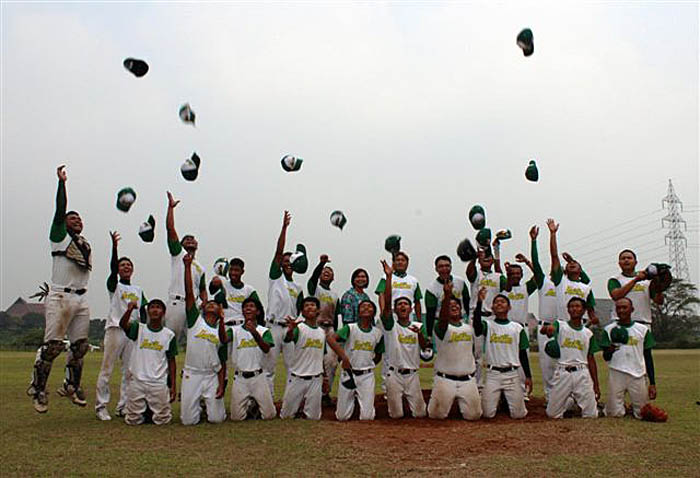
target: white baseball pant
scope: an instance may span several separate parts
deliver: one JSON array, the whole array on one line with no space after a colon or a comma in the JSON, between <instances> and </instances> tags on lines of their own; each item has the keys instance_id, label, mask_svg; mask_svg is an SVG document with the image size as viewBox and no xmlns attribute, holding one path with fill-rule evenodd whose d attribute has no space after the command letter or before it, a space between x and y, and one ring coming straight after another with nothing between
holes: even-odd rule
<instances>
[{"instance_id":1,"label":"white baseball pant","mask_svg":"<svg viewBox=\"0 0 700 478\"><path fill-rule=\"evenodd\" d=\"M207 421L211 423L222 423L226 418L225 406L223 398L217 399L216 394L218 386L218 374L213 372L209 373L194 372L186 368L183 371L181 386L181 397L180 418L183 425L194 425L199 423L202 409L200 401L204 400L207 412Z\"/></svg>"},{"instance_id":2,"label":"white baseball pant","mask_svg":"<svg viewBox=\"0 0 700 478\"><path fill-rule=\"evenodd\" d=\"M507 401L511 418L516 419L524 418L527 414L527 410L525 404L520 374L522 367L518 367L518 370L513 370L506 372L500 372L496 370L489 369L486 374L485 383L482 393L482 402L483 416L486 418L493 418L496 414L501 395L503 392Z\"/></svg>"},{"instance_id":3,"label":"white baseball pant","mask_svg":"<svg viewBox=\"0 0 700 478\"><path fill-rule=\"evenodd\" d=\"M266 374L271 395L274 397L275 374L278 357L282 353L285 367L288 372L289 368L289 359L293 351L294 342L284 343L284 338L288 328L275 322L268 327L270 331L274 342L274 346L270 350L263 358L263 368ZM289 380L289 372L287 378Z\"/></svg>"},{"instance_id":4,"label":"white baseball pant","mask_svg":"<svg viewBox=\"0 0 700 478\"><path fill-rule=\"evenodd\" d=\"M323 361L324 370L323 385L323 394L330 394L332 389L335 378L335 374L339 363L338 355L328 346Z\"/></svg>"},{"instance_id":5,"label":"white baseball pant","mask_svg":"<svg viewBox=\"0 0 700 478\"><path fill-rule=\"evenodd\" d=\"M356 385L356 389L349 389L340 384L338 390L336 413L337 420L342 421L346 421L351 418L355 407L355 397L359 403L360 411L359 420L373 420L375 416L374 399L374 392L375 384L374 369L361 375L354 375L354 380Z\"/></svg>"},{"instance_id":6,"label":"white baseball pant","mask_svg":"<svg viewBox=\"0 0 700 478\"><path fill-rule=\"evenodd\" d=\"M390 367L386 379L386 390L388 406L388 413L391 418L400 418L404 417L403 396L407 399L412 416L418 418L422 418L426 416L426 405L422 394L418 372L415 370L409 373L402 374L397 369L391 370L395 367Z\"/></svg>"},{"instance_id":7,"label":"white baseball pant","mask_svg":"<svg viewBox=\"0 0 700 478\"><path fill-rule=\"evenodd\" d=\"M623 417L625 414L625 392L629 393L630 399L632 404L634 417L641 420L641 415L640 410L649 401L646 375L638 378L626 373L613 369L609 369L608 390L608 394L604 412L607 417Z\"/></svg>"},{"instance_id":8,"label":"white baseball pant","mask_svg":"<svg viewBox=\"0 0 700 478\"><path fill-rule=\"evenodd\" d=\"M322 380L322 374L312 377L300 377L290 374L285 389L282 407L280 413L280 418L290 418L295 416L303 399L304 403L304 414L309 419L320 420L321 416Z\"/></svg>"},{"instance_id":9,"label":"white baseball pant","mask_svg":"<svg viewBox=\"0 0 700 478\"><path fill-rule=\"evenodd\" d=\"M88 338L90 315L86 293L81 295L62 292L50 289L46 304L45 315L45 324L44 343L53 340L62 341L66 335L71 343Z\"/></svg>"},{"instance_id":10,"label":"white baseball pant","mask_svg":"<svg viewBox=\"0 0 700 478\"><path fill-rule=\"evenodd\" d=\"M121 327L108 327L105 332L104 341L104 353L100 372L97 380L95 410L98 411L103 408L106 408L110 400L110 390L109 383L115 364L118 358L121 363L121 373L120 394L116 409L118 412L124 409L127 399L127 386L129 378L129 374L128 370L131 353L133 346L133 341L127 338L125 333Z\"/></svg>"},{"instance_id":11,"label":"white baseball pant","mask_svg":"<svg viewBox=\"0 0 700 478\"><path fill-rule=\"evenodd\" d=\"M186 306L184 298L180 299L172 297L168 299L165 317L165 326L174 332L176 340L179 342L182 336L186 333L186 329L185 325L186 321Z\"/></svg>"},{"instance_id":12,"label":"white baseball pant","mask_svg":"<svg viewBox=\"0 0 700 478\"><path fill-rule=\"evenodd\" d=\"M464 419L471 420L478 420L482 414L482 409L480 396L476 381L474 377L466 381L459 381L441 377L436 375L434 378L434 382L427 410L429 418L439 419L443 419L447 417L454 401L457 400L460 411Z\"/></svg>"},{"instance_id":13,"label":"white baseball pant","mask_svg":"<svg viewBox=\"0 0 700 478\"><path fill-rule=\"evenodd\" d=\"M252 377L246 378L240 372L236 372L231 394L230 408L231 420L238 421L245 420L247 415L249 400L254 400L258 404L263 420L271 419L276 416L276 409L269 388L267 379L265 373L263 372Z\"/></svg>"},{"instance_id":14,"label":"white baseball pant","mask_svg":"<svg viewBox=\"0 0 700 478\"><path fill-rule=\"evenodd\" d=\"M571 399L582 409L582 418L597 418L597 404L593 387L593 383L587 365L578 365L575 370L567 371L565 366L561 365L557 365L554 373L552 385L546 411L548 417L558 419L563 417L565 411L571 407Z\"/></svg>"},{"instance_id":15,"label":"white baseball pant","mask_svg":"<svg viewBox=\"0 0 700 478\"><path fill-rule=\"evenodd\" d=\"M544 352L546 344L550 339L546 334L542 334L539 329L544 325L544 322L540 322L537 333L538 351L538 358L542 376L545 401L548 401L549 395L551 390L553 377L557 362Z\"/></svg>"},{"instance_id":16,"label":"white baseball pant","mask_svg":"<svg viewBox=\"0 0 700 478\"><path fill-rule=\"evenodd\" d=\"M475 375L475 379L479 392L483 387L484 383L483 368L484 366L483 355L485 340L484 336L480 335L475 337L474 342L474 350L473 350L476 368Z\"/></svg>"},{"instance_id":17,"label":"white baseball pant","mask_svg":"<svg viewBox=\"0 0 700 478\"><path fill-rule=\"evenodd\" d=\"M141 425L144 421L144 414L149 407L153 413L152 419L154 424L159 425L168 424L172 418L171 406L169 400L169 390L166 384L153 384L144 382L132 377L129 382L128 387L128 397L126 411L125 422L130 425Z\"/></svg>"}]
</instances>

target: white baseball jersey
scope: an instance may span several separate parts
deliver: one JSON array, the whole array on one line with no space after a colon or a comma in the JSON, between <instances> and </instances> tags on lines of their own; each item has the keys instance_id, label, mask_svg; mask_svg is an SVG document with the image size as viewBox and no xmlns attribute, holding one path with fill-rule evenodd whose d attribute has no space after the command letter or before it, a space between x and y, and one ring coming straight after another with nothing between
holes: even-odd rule
<instances>
[{"instance_id":1,"label":"white baseball jersey","mask_svg":"<svg viewBox=\"0 0 700 478\"><path fill-rule=\"evenodd\" d=\"M217 373L221 368L221 360L219 354L219 350L221 347L218 334L218 325L210 326L201 315L196 307L188 311L187 347L184 367L190 371L198 373ZM196 318L193 325L189 325L192 320L191 314L196 314Z\"/></svg>"},{"instance_id":2,"label":"white baseball jersey","mask_svg":"<svg viewBox=\"0 0 700 478\"><path fill-rule=\"evenodd\" d=\"M614 344L619 347L613 354L611 359L608 363L609 368L621 372L631 375L637 379L646 375L646 370L644 356L644 349L653 346L653 339L651 335L649 327L641 323L635 322L628 326L622 326L617 321L613 321L605 327L604 332L605 334L602 340L602 344L605 348L611 344L610 335L611 330L618 326L626 328L629 336L628 344Z\"/></svg>"},{"instance_id":3,"label":"white baseball jersey","mask_svg":"<svg viewBox=\"0 0 700 478\"><path fill-rule=\"evenodd\" d=\"M542 286L538 290L538 315L539 320L549 323L555 321L558 317L558 309L557 288L549 277L545 277Z\"/></svg>"},{"instance_id":4,"label":"white baseball jersey","mask_svg":"<svg viewBox=\"0 0 700 478\"><path fill-rule=\"evenodd\" d=\"M420 331L419 333L425 333L424 326L419 322L411 322L405 326L400 323L395 317L381 322L387 355L386 360L389 366L401 369L420 369L420 347L418 334L408 328L411 326L417 327Z\"/></svg>"},{"instance_id":5,"label":"white baseball jersey","mask_svg":"<svg viewBox=\"0 0 700 478\"><path fill-rule=\"evenodd\" d=\"M486 297L482 304L482 312L492 313L492 308L491 308L493 300L500 292L501 281L503 276L499 273L495 272L485 272L479 268L477 268L475 281L471 283L470 309L469 313L473 318L473 314L478 298L478 292L482 286L487 289Z\"/></svg>"},{"instance_id":6,"label":"white baseball jersey","mask_svg":"<svg viewBox=\"0 0 700 478\"><path fill-rule=\"evenodd\" d=\"M186 254L186 252L180 245L178 254L171 254L171 277L168 292L171 296L179 296L184 299L185 295L184 276L185 266L184 268L183 258ZM199 292L204 274L204 270L198 261L193 260L191 268L192 274L192 293L195 298L199 297Z\"/></svg>"},{"instance_id":7,"label":"white baseball jersey","mask_svg":"<svg viewBox=\"0 0 700 478\"><path fill-rule=\"evenodd\" d=\"M139 321L140 316L139 311L144 304L142 303L143 293L142 289L138 286L134 285L128 285L118 281L114 292L109 292L110 300L110 310L105 324L105 328L112 327L119 327L119 323L123 315L126 311L130 302L137 301L138 307L131 312L130 320L134 320Z\"/></svg>"},{"instance_id":8,"label":"white baseball jersey","mask_svg":"<svg viewBox=\"0 0 700 478\"><path fill-rule=\"evenodd\" d=\"M577 329L573 327L566 321L559 320L554 323L556 331L555 336L560 349L560 358L556 360L559 365L571 366L584 365L588 364L587 358L589 353L593 353L598 350L592 331L583 326Z\"/></svg>"},{"instance_id":9,"label":"white baseball jersey","mask_svg":"<svg viewBox=\"0 0 700 478\"><path fill-rule=\"evenodd\" d=\"M298 298L303 292L301 286L293 281L287 280L278 266L274 262L271 267L269 280L267 316L268 320L272 322L284 322L286 316L290 316L294 317L298 316L297 303ZM279 273L279 277L272 277Z\"/></svg>"},{"instance_id":10,"label":"white baseball jersey","mask_svg":"<svg viewBox=\"0 0 700 478\"><path fill-rule=\"evenodd\" d=\"M522 325L514 321L484 320L485 332L485 358L488 365L499 367L515 367L520 365L519 353L522 348L527 348L529 344L527 336Z\"/></svg>"},{"instance_id":11,"label":"white baseball jersey","mask_svg":"<svg viewBox=\"0 0 700 478\"><path fill-rule=\"evenodd\" d=\"M86 288L89 280L90 270L80 267L74 262L63 255L52 255L52 264L51 285L55 287L78 289ZM62 240L56 242L50 241L51 252L63 252L67 250L72 241L71 235L66 232ZM52 236L54 231L52 226ZM65 231L65 222L63 226Z\"/></svg>"},{"instance_id":12,"label":"white baseball jersey","mask_svg":"<svg viewBox=\"0 0 700 478\"><path fill-rule=\"evenodd\" d=\"M392 304L398 297L407 297L413 305L422 298L422 294L420 291L420 287L417 279L409 274L402 274L401 276L394 273L392 276ZM385 289L385 280L383 277L378 284L375 293L379 295L383 294Z\"/></svg>"},{"instance_id":13,"label":"white baseball jersey","mask_svg":"<svg viewBox=\"0 0 700 478\"><path fill-rule=\"evenodd\" d=\"M441 338L437 330L440 327L436 323L436 340L437 356L434 367L436 371L446 374L462 376L473 374L476 368L473 349L474 347L474 331L471 325L463 322L459 325L448 323L446 332Z\"/></svg>"},{"instance_id":14,"label":"white baseball jersey","mask_svg":"<svg viewBox=\"0 0 700 478\"><path fill-rule=\"evenodd\" d=\"M508 315L511 320L522 325L526 324L529 311L529 296L526 284L520 284L522 285L513 286L510 291L505 290L501 292L509 298L511 309Z\"/></svg>"},{"instance_id":15,"label":"white baseball jersey","mask_svg":"<svg viewBox=\"0 0 700 478\"><path fill-rule=\"evenodd\" d=\"M344 343L344 350L350 361L351 366L353 370L366 370L375 368L374 358L376 353L384 353L384 345L382 331L377 327L372 326L367 330L361 328L357 322L345 325L338 330L337 334Z\"/></svg>"},{"instance_id":16,"label":"white baseball jersey","mask_svg":"<svg viewBox=\"0 0 700 478\"><path fill-rule=\"evenodd\" d=\"M326 339L326 333L322 328L309 326L305 322L301 322L294 331L293 336L294 348L290 363L289 371L294 374L301 376L313 376L322 374L323 370L323 361Z\"/></svg>"},{"instance_id":17,"label":"white baseball jersey","mask_svg":"<svg viewBox=\"0 0 700 478\"><path fill-rule=\"evenodd\" d=\"M632 320L639 321L649 324L652 322L651 300L649 288L651 280L645 280L636 283L630 292L625 296L631 300L634 309L632 313ZM618 281L621 287L632 281L634 277L628 277L620 274L610 279ZM611 318L617 319L615 308L613 307Z\"/></svg>"},{"instance_id":18,"label":"white baseball jersey","mask_svg":"<svg viewBox=\"0 0 700 478\"><path fill-rule=\"evenodd\" d=\"M256 292L254 287L248 284L244 284L239 288L233 285L229 279L221 281L226 295L227 306L224 310L224 316L226 321L233 320L242 320L244 319L242 311L242 302Z\"/></svg>"},{"instance_id":19,"label":"white baseball jersey","mask_svg":"<svg viewBox=\"0 0 700 478\"><path fill-rule=\"evenodd\" d=\"M567 306L570 299L574 297L578 297L588 303L589 296L592 292L591 284L586 284L579 281L572 281L564 274L562 277L560 282L557 287L557 296L558 302L557 315L560 320L568 320L569 316ZM588 319L588 312L585 312L583 316L584 321Z\"/></svg>"},{"instance_id":20,"label":"white baseball jersey","mask_svg":"<svg viewBox=\"0 0 700 478\"><path fill-rule=\"evenodd\" d=\"M337 320L337 316L339 312L339 298L337 293L333 290L329 288L328 289L319 284L316 288L313 296L320 300L319 319L330 320L334 322Z\"/></svg>"},{"instance_id":21,"label":"white baseball jersey","mask_svg":"<svg viewBox=\"0 0 700 478\"><path fill-rule=\"evenodd\" d=\"M432 296L437 300L435 304L430 304L431 308L434 305L438 315L441 308L442 302L444 298L444 284L437 279L435 279L429 285L426 292L426 307L428 307L429 297L428 293L432 295L430 300L432 303ZM465 279L458 276L451 276L453 286L452 291L452 296L462 301L464 293L469 290L467 287Z\"/></svg>"},{"instance_id":22,"label":"white baseball jersey","mask_svg":"<svg viewBox=\"0 0 700 478\"><path fill-rule=\"evenodd\" d=\"M263 359L266 355L259 346L252 334L241 325L238 325L231 328L229 332L229 337L232 341L232 360L235 365L237 371L244 372L252 372L260 370L263 366ZM274 348L274 341L269 330L265 327L259 325L255 328L264 341Z\"/></svg>"},{"instance_id":23,"label":"white baseball jersey","mask_svg":"<svg viewBox=\"0 0 700 478\"><path fill-rule=\"evenodd\" d=\"M129 367L130 374L140 381L152 384L164 385L167 383L168 361L166 354L177 355L177 348L174 332L164 326L155 331L147 325L133 320L127 336L136 342L132 351Z\"/></svg>"}]
</instances>

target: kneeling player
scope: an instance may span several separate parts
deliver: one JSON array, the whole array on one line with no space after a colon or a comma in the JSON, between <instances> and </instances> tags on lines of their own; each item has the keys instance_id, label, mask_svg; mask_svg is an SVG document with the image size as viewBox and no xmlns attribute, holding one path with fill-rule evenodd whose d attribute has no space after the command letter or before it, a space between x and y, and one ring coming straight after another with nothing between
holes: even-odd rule
<instances>
[{"instance_id":1,"label":"kneeling player","mask_svg":"<svg viewBox=\"0 0 700 478\"><path fill-rule=\"evenodd\" d=\"M509 408L511 418L517 419L524 418L527 414L519 370L522 366L525 378L525 383L527 394L533 389L528 357L529 340L522 324L508 320L508 313L510 309L510 301L505 295L499 294L493 299L492 309L495 316L494 320L481 321L481 310L482 302L486 297L487 289L482 287L479 291L477 304L475 310L473 325L476 334L484 336L485 340L485 358L488 370L484 387L482 391L482 405L484 418L493 418L496 414L501 394L504 394Z\"/></svg>"},{"instance_id":2,"label":"kneeling player","mask_svg":"<svg viewBox=\"0 0 700 478\"><path fill-rule=\"evenodd\" d=\"M336 418L340 421L350 420L354 410L355 398L357 398L360 408L360 420L373 420L375 415L374 400L374 391L375 385L374 368L379 362L384 351L384 343L381 330L373 326L376 307L371 301L366 300L361 302L358 307L359 322L344 325L328 342L331 347L335 348L338 342L344 342L344 353L341 357L348 359L351 369L347 371L354 378L349 382L355 386L348 386L348 381L341 381L338 391Z\"/></svg>"},{"instance_id":3,"label":"kneeling player","mask_svg":"<svg viewBox=\"0 0 700 478\"><path fill-rule=\"evenodd\" d=\"M385 309L381 319L384 332L385 345L387 349L387 357L388 369L386 379L386 389L389 417L394 418L404 417L403 398L407 399L412 415L419 418L426 416L426 405L422 394L418 372L420 365L420 350L431 347L425 337L425 331L420 322L412 322L410 318L412 306L411 300L406 297L399 297L395 300L392 311L391 293L393 269L383 259L381 262L386 275L384 297ZM397 312L397 320L394 320L393 311Z\"/></svg>"},{"instance_id":4,"label":"kneeling player","mask_svg":"<svg viewBox=\"0 0 700 478\"><path fill-rule=\"evenodd\" d=\"M597 408L597 400L600 396L597 369L594 354L599 348L592 332L583 325L582 319L586 309L586 302L578 297L573 297L568 301L567 310L570 317L569 321L558 320L551 325L543 326L542 331L552 338L545 347L545 352L554 359L556 363L546 413L551 418L561 418L569 407L571 399L580 407L584 418L594 418L598 417Z\"/></svg>"},{"instance_id":5,"label":"kneeling player","mask_svg":"<svg viewBox=\"0 0 700 478\"><path fill-rule=\"evenodd\" d=\"M171 403L176 399L176 366L177 344L174 331L162 326L166 308L164 303L159 299L152 299L147 306L148 321L146 325L135 320L130 322L130 317L133 311L138 308L138 302L131 301L120 321L120 325L129 339L135 341L131 356L129 369L130 379L128 386L125 422L130 425L138 425L144 423L144 414L148 407L153 412L152 420L155 425L167 424L172 420ZM172 385L168 394L168 381Z\"/></svg>"},{"instance_id":6,"label":"kneeling player","mask_svg":"<svg viewBox=\"0 0 700 478\"><path fill-rule=\"evenodd\" d=\"M235 368L234 381L231 397L231 420L245 420L251 399L256 402L260 411L262 419L270 419L276 417L276 411L266 376L263 372L263 361L265 356L275 344L270 332L267 328L256 324L260 308L256 299L249 297L242 302L242 311L244 318L244 323L225 330L223 323L219 322L219 337L223 343L232 342L232 351L231 362Z\"/></svg>"},{"instance_id":7,"label":"kneeling player","mask_svg":"<svg viewBox=\"0 0 700 478\"><path fill-rule=\"evenodd\" d=\"M202 408L201 401L205 402L207 413L207 420L211 423L222 423L226 417L223 397L224 393L223 378L225 371L221 365L226 362L226 346L220 342L218 334L218 323L223 321L223 312L220 304L211 299L203 303L201 313L196 304L192 286L192 263L193 257L187 253L183 258L185 272L184 273L187 333L187 347L181 387L181 421L183 425L193 425L199 422Z\"/></svg>"},{"instance_id":8,"label":"kneeling player","mask_svg":"<svg viewBox=\"0 0 700 478\"><path fill-rule=\"evenodd\" d=\"M656 391L653 360L651 350L655 343L650 329L647 325L631 320L634 309L630 298L624 297L615 302L616 313L618 320L605 327L601 344L604 359L608 362L609 373L608 390L608 396L605 408L605 415L611 417L621 417L625 415L625 408L624 404L625 392L629 393L632 404L634 417L641 420L640 410L648 401L656 398ZM619 340L618 334L622 334L622 340ZM649 380L648 388L646 381L647 376Z\"/></svg>"},{"instance_id":9,"label":"kneeling player","mask_svg":"<svg viewBox=\"0 0 700 478\"><path fill-rule=\"evenodd\" d=\"M317 420L321 419L321 404L324 349L326 344L326 332L317 325L320 302L316 297L305 297L302 303L302 314L305 321L298 321L290 317L286 317L287 331L283 339L286 344L293 343L293 352L291 357L287 383L283 399L283 403L280 413L280 418L291 418L297 413L302 401L304 401L304 413L307 418ZM343 361L344 368L349 368L350 364L341 347L334 343L328 343Z\"/></svg>"},{"instance_id":10,"label":"kneeling player","mask_svg":"<svg viewBox=\"0 0 700 478\"><path fill-rule=\"evenodd\" d=\"M436 340L437 357L435 361L435 375L433 387L428 407L428 414L430 418L443 419L447 417L454 401L457 401L463 417L468 420L477 420L481 417L482 409L481 402L475 378L476 367L474 356L474 329L462 319L462 302L452 295L452 281L446 281L444 285L444 297L440 312L439 320L434 329Z\"/></svg>"}]
</instances>

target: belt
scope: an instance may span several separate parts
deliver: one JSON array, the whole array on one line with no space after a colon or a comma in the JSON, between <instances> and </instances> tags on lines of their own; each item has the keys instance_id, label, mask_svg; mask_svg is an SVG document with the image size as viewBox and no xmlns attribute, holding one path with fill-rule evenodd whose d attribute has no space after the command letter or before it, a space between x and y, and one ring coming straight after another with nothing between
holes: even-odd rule
<instances>
[{"instance_id":1,"label":"belt","mask_svg":"<svg viewBox=\"0 0 700 478\"><path fill-rule=\"evenodd\" d=\"M637 319L633 320L638 323L640 323L644 325L651 326L652 324L652 322L651 321L647 322L648 321L636 320Z\"/></svg>"},{"instance_id":2,"label":"belt","mask_svg":"<svg viewBox=\"0 0 700 478\"><path fill-rule=\"evenodd\" d=\"M244 320L240 320L233 320L227 321L226 320L225 325L230 326L240 325L244 323Z\"/></svg>"},{"instance_id":3,"label":"belt","mask_svg":"<svg viewBox=\"0 0 700 478\"><path fill-rule=\"evenodd\" d=\"M356 376L360 376L371 372L373 371L373 369L357 370L353 369L352 372L352 374Z\"/></svg>"},{"instance_id":4,"label":"belt","mask_svg":"<svg viewBox=\"0 0 700 478\"><path fill-rule=\"evenodd\" d=\"M285 322L273 321L274 326L275 325L282 326L286 327L287 325L287 323Z\"/></svg>"},{"instance_id":5,"label":"belt","mask_svg":"<svg viewBox=\"0 0 700 478\"><path fill-rule=\"evenodd\" d=\"M539 320L538 323L538 325L542 326L543 325L552 325L553 322L549 322L544 320Z\"/></svg>"},{"instance_id":6,"label":"belt","mask_svg":"<svg viewBox=\"0 0 700 478\"><path fill-rule=\"evenodd\" d=\"M247 379L250 378L254 377L262 373L263 372L262 368L254 371L236 371L235 374L236 376L240 376Z\"/></svg>"},{"instance_id":7,"label":"belt","mask_svg":"<svg viewBox=\"0 0 700 478\"><path fill-rule=\"evenodd\" d=\"M322 374L313 375L309 375L301 376L303 375L298 375L292 372L291 374L293 377L308 381L316 378L321 377Z\"/></svg>"},{"instance_id":8,"label":"belt","mask_svg":"<svg viewBox=\"0 0 700 478\"><path fill-rule=\"evenodd\" d=\"M79 289L65 288L60 288L60 287L55 289L56 291L61 292L68 293L72 293L78 295L82 295L86 293L88 289L84 288Z\"/></svg>"},{"instance_id":9,"label":"belt","mask_svg":"<svg viewBox=\"0 0 700 478\"><path fill-rule=\"evenodd\" d=\"M577 366L565 366L563 367L565 371L570 373L573 372L580 370L585 370L583 369L588 368L584 365L579 365Z\"/></svg>"},{"instance_id":10,"label":"belt","mask_svg":"<svg viewBox=\"0 0 700 478\"><path fill-rule=\"evenodd\" d=\"M183 296L178 295L174 294L170 294L169 298L172 300L185 300L185 297Z\"/></svg>"},{"instance_id":11,"label":"belt","mask_svg":"<svg viewBox=\"0 0 700 478\"><path fill-rule=\"evenodd\" d=\"M460 376L447 374L437 371L436 375L442 378L444 378L456 381L462 381L462 382L471 380L473 378L473 374L462 375Z\"/></svg>"},{"instance_id":12,"label":"belt","mask_svg":"<svg viewBox=\"0 0 700 478\"><path fill-rule=\"evenodd\" d=\"M391 365L389 368L390 371L394 371L402 375L407 375L412 373L416 371L416 369L404 368L395 368Z\"/></svg>"},{"instance_id":13,"label":"belt","mask_svg":"<svg viewBox=\"0 0 700 478\"><path fill-rule=\"evenodd\" d=\"M489 371L490 370L494 370L499 372L504 373L516 370L518 369L518 366L499 367L493 366L488 366Z\"/></svg>"}]
</instances>

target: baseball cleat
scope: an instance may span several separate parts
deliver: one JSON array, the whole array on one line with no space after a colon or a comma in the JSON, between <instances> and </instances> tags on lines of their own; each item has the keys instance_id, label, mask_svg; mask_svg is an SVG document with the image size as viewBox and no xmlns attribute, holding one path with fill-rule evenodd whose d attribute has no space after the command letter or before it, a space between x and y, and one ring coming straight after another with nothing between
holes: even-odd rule
<instances>
[{"instance_id":1,"label":"baseball cleat","mask_svg":"<svg viewBox=\"0 0 700 478\"><path fill-rule=\"evenodd\" d=\"M125 415L125 410L122 408L118 408L115 413L117 417L124 418L126 414Z\"/></svg>"},{"instance_id":2,"label":"baseball cleat","mask_svg":"<svg viewBox=\"0 0 700 478\"><path fill-rule=\"evenodd\" d=\"M100 408L100 409L96 411L96 416L99 420L104 421L110 421L112 418L106 409L107 408Z\"/></svg>"},{"instance_id":3,"label":"baseball cleat","mask_svg":"<svg viewBox=\"0 0 700 478\"><path fill-rule=\"evenodd\" d=\"M34 394L32 401L35 410L39 413L46 413L48 410L48 397L46 392L38 392Z\"/></svg>"},{"instance_id":4,"label":"baseball cleat","mask_svg":"<svg viewBox=\"0 0 700 478\"><path fill-rule=\"evenodd\" d=\"M57 390L57 394L60 396L69 398L74 404L84 408L87 404L85 394L81 388L74 390L72 386L68 386L67 388L65 384Z\"/></svg>"}]
</instances>

